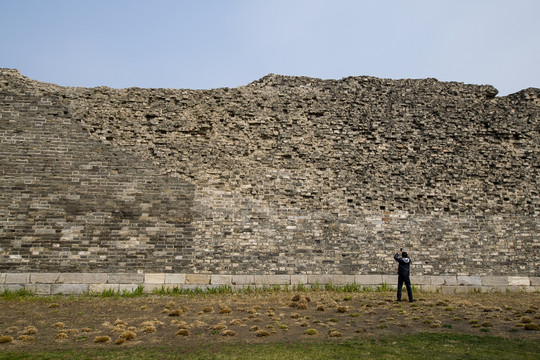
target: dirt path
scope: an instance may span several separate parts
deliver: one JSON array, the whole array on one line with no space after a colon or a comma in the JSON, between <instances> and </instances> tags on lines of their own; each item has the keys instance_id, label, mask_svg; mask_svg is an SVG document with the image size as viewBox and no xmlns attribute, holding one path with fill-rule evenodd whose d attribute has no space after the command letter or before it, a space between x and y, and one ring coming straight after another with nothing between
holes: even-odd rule
<instances>
[{"instance_id":1,"label":"dirt path","mask_svg":"<svg viewBox=\"0 0 540 360\"><path fill-rule=\"evenodd\" d=\"M0 351L62 349L111 346L172 345L196 347L211 343L230 342L292 342L327 339L343 339L409 332L453 332L527 339L540 339L540 331L536 330L540 322L540 293L444 294L420 293L416 303L394 302L394 293L385 292L347 293L321 291L317 292L282 292L274 293L183 296L173 297L155 296L132 298L34 298L19 300L0 300L0 340Z\"/></svg>"}]
</instances>

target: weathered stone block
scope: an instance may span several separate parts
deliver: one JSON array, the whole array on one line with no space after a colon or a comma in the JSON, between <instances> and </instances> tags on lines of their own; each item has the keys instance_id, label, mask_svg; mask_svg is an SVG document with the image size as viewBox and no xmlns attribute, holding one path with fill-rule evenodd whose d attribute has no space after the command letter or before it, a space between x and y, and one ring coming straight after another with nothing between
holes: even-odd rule
<instances>
[{"instance_id":1,"label":"weathered stone block","mask_svg":"<svg viewBox=\"0 0 540 360\"><path fill-rule=\"evenodd\" d=\"M308 275L308 283L312 285L318 284L320 285L333 284L334 282L334 275L324 274L316 274L312 275Z\"/></svg>"},{"instance_id":2,"label":"weathered stone block","mask_svg":"<svg viewBox=\"0 0 540 360\"><path fill-rule=\"evenodd\" d=\"M5 282L6 274L4 273L0 273L0 284L4 284Z\"/></svg>"},{"instance_id":3,"label":"weathered stone block","mask_svg":"<svg viewBox=\"0 0 540 360\"><path fill-rule=\"evenodd\" d=\"M5 284L25 284L29 283L30 274L28 273L6 273L5 282Z\"/></svg>"},{"instance_id":4,"label":"weathered stone block","mask_svg":"<svg viewBox=\"0 0 540 360\"><path fill-rule=\"evenodd\" d=\"M355 281L357 284L366 285L379 285L383 283L382 275L355 275Z\"/></svg>"},{"instance_id":5,"label":"weathered stone block","mask_svg":"<svg viewBox=\"0 0 540 360\"><path fill-rule=\"evenodd\" d=\"M31 274L30 275L30 283L37 284L51 284L58 283L60 273L33 273Z\"/></svg>"},{"instance_id":6,"label":"weathered stone block","mask_svg":"<svg viewBox=\"0 0 540 360\"><path fill-rule=\"evenodd\" d=\"M254 275L254 278L255 284L260 285L275 285L290 284L290 275Z\"/></svg>"},{"instance_id":7,"label":"weathered stone block","mask_svg":"<svg viewBox=\"0 0 540 360\"><path fill-rule=\"evenodd\" d=\"M423 275L414 275L410 277L411 283L415 285L431 285L431 276Z\"/></svg>"},{"instance_id":8,"label":"weathered stone block","mask_svg":"<svg viewBox=\"0 0 540 360\"><path fill-rule=\"evenodd\" d=\"M482 285L489 286L504 286L508 285L508 277L502 276L482 276L481 279Z\"/></svg>"},{"instance_id":9,"label":"weathered stone block","mask_svg":"<svg viewBox=\"0 0 540 360\"><path fill-rule=\"evenodd\" d=\"M118 289L121 292L125 291L128 292L132 292L136 290L141 284L119 284Z\"/></svg>"},{"instance_id":10,"label":"weathered stone block","mask_svg":"<svg viewBox=\"0 0 540 360\"><path fill-rule=\"evenodd\" d=\"M89 292L92 294L100 294L104 292L105 291L114 290L116 293L119 289L119 284L107 284L102 283L98 284L89 284Z\"/></svg>"},{"instance_id":11,"label":"weathered stone block","mask_svg":"<svg viewBox=\"0 0 540 360\"><path fill-rule=\"evenodd\" d=\"M232 276L230 275L211 275L211 277L210 284L215 285L230 285L232 281Z\"/></svg>"},{"instance_id":12,"label":"weathered stone block","mask_svg":"<svg viewBox=\"0 0 540 360\"><path fill-rule=\"evenodd\" d=\"M37 295L50 295L51 293L51 284L26 284L25 286L25 290L31 291L35 293Z\"/></svg>"},{"instance_id":13,"label":"weathered stone block","mask_svg":"<svg viewBox=\"0 0 540 360\"><path fill-rule=\"evenodd\" d=\"M382 275L382 279L383 283L385 283L389 285L397 285L398 280L398 276L397 274L395 275Z\"/></svg>"},{"instance_id":14,"label":"weathered stone block","mask_svg":"<svg viewBox=\"0 0 540 360\"><path fill-rule=\"evenodd\" d=\"M457 277L456 275L443 275L439 276L431 276L430 279L430 283L431 285L442 286L455 286L458 284Z\"/></svg>"},{"instance_id":15,"label":"weathered stone block","mask_svg":"<svg viewBox=\"0 0 540 360\"><path fill-rule=\"evenodd\" d=\"M255 283L254 275L232 275L232 280L231 280L233 285L237 285L241 286L248 285L254 285Z\"/></svg>"},{"instance_id":16,"label":"weathered stone block","mask_svg":"<svg viewBox=\"0 0 540 360\"><path fill-rule=\"evenodd\" d=\"M342 285L353 284L355 283L355 275L334 275L334 284L342 286Z\"/></svg>"},{"instance_id":17,"label":"weathered stone block","mask_svg":"<svg viewBox=\"0 0 540 360\"><path fill-rule=\"evenodd\" d=\"M529 277L531 286L540 286L540 277Z\"/></svg>"},{"instance_id":18,"label":"weathered stone block","mask_svg":"<svg viewBox=\"0 0 540 360\"><path fill-rule=\"evenodd\" d=\"M457 277L458 285L463 286L481 286L482 284L481 278L478 276L468 276L458 275Z\"/></svg>"},{"instance_id":19,"label":"weathered stone block","mask_svg":"<svg viewBox=\"0 0 540 360\"><path fill-rule=\"evenodd\" d=\"M142 284L144 280L144 274L126 273L109 273L107 283L116 284Z\"/></svg>"},{"instance_id":20,"label":"weathered stone block","mask_svg":"<svg viewBox=\"0 0 540 360\"><path fill-rule=\"evenodd\" d=\"M303 285L308 283L308 276L306 275L293 274L295 275L290 275L290 279L291 285L298 285L302 284Z\"/></svg>"},{"instance_id":21,"label":"weathered stone block","mask_svg":"<svg viewBox=\"0 0 540 360\"><path fill-rule=\"evenodd\" d=\"M168 287L163 284L153 284L145 283L144 286L144 292L147 293L151 293L155 290L159 290L163 288L168 289L166 288Z\"/></svg>"},{"instance_id":22,"label":"weathered stone block","mask_svg":"<svg viewBox=\"0 0 540 360\"><path fill-rule=\"evenodd\" d=\"M84 274L82 273L60 273L57 280L58 283L71 284L72 284L89 283L84 281Z\"/></svg>"},{"instance_id":23,"label":"weathered stone block","mask_svg":"<svg viewBox=\"0 0 540 360\"><path fill-rule=\"evenodd\" d=\"M185 284L188 285L206 285L210 284L211 276L212 275L202 274L186 274L185 277Z\"/></svg>"},{"instance_id":24,"label":"weathered stone block","mask_svg":"<svg viewBox=\"0 0 540 360\"><path fill-rule=\"evenodd\" d=\"M106 273L83 273L83 278L82 283L91 284L103 284L107 283L108 279L108 274Z\"/></svg>"},{"instance_id":25,"label":"weathered stone block","mask_svg":"<svg viewBox=\"0 0 540 360\"><path fill-rule=\"evenodd\" d=\"M75 295L80 295L84 293L89 291L89 285L87 284L52 284L51 287L51 294L54 295L59 294L63 294L68 295L66 294Z\"/></svg>"},{"instance_id":26,"label":"weathered stone block","mask_svg":"<svg viewBox=\"0 0 540 360\"><path fill-rule=\"evenodd\" d=\"M184 274L176 274L169 273L165 274L165 284L172 284L181 285L185 284L186 279L186 275Z\"/></svg>"},{"instance_id":27,"label":"weathered stone block","mask_svg":"<svg viewBox=\"0 0 540 360\"><path fill-rule=\"evenodd\" d=\"M529 277L509 276L508 279L508 285L515 286L530 286L530 281Z\"/></svg>"},{"instance_id":28,"label":"weathered stone block","mask_svg":"<svg viewBox=\"0 0 540 360\"><path fill-rule=\"evenodd\" d=\"M3 286L3 290L13 291L17 291L25 289L25 284L4 284Z\"/></svg>"},{"instance_id":29,"label":"weathered stone block","mask_svg":"<svg viewBox=\"0 0 540 360\"><path fill-rule=\"evenodd\" d=\"M165 284L165 273L148 273L150 274L145 274L144 279L144 283L147 284Z\"/></svg>"}]
</instances>

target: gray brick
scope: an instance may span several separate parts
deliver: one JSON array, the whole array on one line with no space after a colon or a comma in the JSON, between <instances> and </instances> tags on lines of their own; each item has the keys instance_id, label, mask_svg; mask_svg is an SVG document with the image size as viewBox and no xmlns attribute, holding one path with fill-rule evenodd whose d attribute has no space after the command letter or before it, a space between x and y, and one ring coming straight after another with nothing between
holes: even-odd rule
<instances>
[{"instance_id":1,"label":"gray brick","mask_svg":"<svg viewBox=\"0 0 540 360\"><path fill-rule=\"evenodd\" d=\"M458 275L457 277L458 285L480 287L482 284L481 278L478 276L464 276Z\"/></svg>"},{"instance_id":2,"label":"gray brick","mask_svg":"<svg viewBox=\"0 0 540 360\"><path fill-rule=\"evenodd\" d=\"M254 285L255 283L254 275L232 275L232 284L234 285L238 285L242 286L247 285Z\"/></svg>"},{"instance_id":3,"label":"gray brick","mask_svg":"<svg viewBox=\"0 0 540 360\"><path fill-rule=\"evenodd\" d=\"M482 276L481 279L482 285L489 286L504 286L508 285L508 277L502 276Z\"/></svg>"},{"instance_id":4,"label":"gray brick","mask_svg":"<svg viewBox=\"0 0 540 360\"><path fill-rule=\"evenodd\" d=\"M5 284L25 284L29 283L30 274L28 273L6 273L5 282Z\"/></svg>"},{"instance_id":5,"label":"gray brick","mask_svg":"<svg viewBox=\"0 0 540 360\"><path fill-rule=\"evenodd\" d=\"M89 285L85 284L54 284L52 285L51 286L51 294L53 295L60 294L69 295L67 294L80 295L89 291Z\"/></svg>"},{"instance_id":6,"label":"gray brick","mask_svg":"<svg viewBox=\"0 0 540 360\"><path fill-rule=\"evenodd\" d=\"M211 275L211 279L210 283L213 285L230 285L232 281L232 276L230 275Z\"/></svg>"},{"instance_id":7,"label":"gray brick","mask_svg":"<svg viewBox=\"0 0 540 360\"><path fill-rule=\"evenodd\" d=\"M142 284L144 281L144 274L126 273L109 273L107 283L114 284Z\"/></svg>"},{"instance_id":8,"label":"gray brick","mask_svg":"<svg viewBox=\"0 0 540 360\"><path fill-rule=\"evenodd\" d=\"M167 273L166 275L165 273L165 284L175 284L179 285L181 284L185 284L186 276L185 274L171 274Z\"/></svg>"},{"instance_id":9,"label":"gray brick","mask_svg":"<svg viewBox=\"0 0 540 360\"><path fill-rule=\"evenodd\" d=\"M383 283L382 276L383 275L356 275L355 277L355 281L357 284L366 285L379 285Z\"/></svg>"},{"instance_id":10,"label":"gray brick","mask_svg":"<svg viewBox=\"0 0 540 360\"><path fill-rule=\"evenodd\" d=\"M51 284L58 283L60 274L58 273L34 273L30 274L30 283L37 284Z\"/></svg>"}]
</instances>

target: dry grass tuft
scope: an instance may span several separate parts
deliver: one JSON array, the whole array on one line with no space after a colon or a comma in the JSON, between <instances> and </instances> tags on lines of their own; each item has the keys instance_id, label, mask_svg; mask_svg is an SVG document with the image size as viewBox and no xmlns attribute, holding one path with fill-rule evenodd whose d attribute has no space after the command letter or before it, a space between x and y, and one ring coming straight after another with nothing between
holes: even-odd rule
<instances>
[{"instance_id":1,"label":"dry grass tuft","mask_svg":"<svg viewBox=\"0 0 540 360\"><path fill-rule=\"evenodd\" d=\"M128 323L122 320L118 319L114 322L115 327L116 326L127 326L128 324Z\"/></svg>"},{"instance_id":2,"label":"dry grass tuft","mask_svg":"<svg viewBox=\"0 0 540 360\"><path fill-rule=\"evenodd\" d=\"M318 304L317 307L317 311L325 311L325 308L323 304Z\"/></svg>"},{"instance_id":3,"label":"dry grass tuft","mask_svg":"<svg viewBox=\"0 0 540 360\"><path fill-rule=\"evenodd\" d=\"M61 332L57 334L56 337L57 340L67 339L68 337L68 335L66 333L62 332Z\"/></svg>"},{"instance_id":4,"label":"dry grass tuft","mask_svg":"<svg viewBox=\"0 0 540 360\"><path fill-rule=\"evenodd\" d=\"M232 337L237 335L237 333L235 331L231 330L225 330L221 333L223 337L224 336L228 336Z\"/></svg>"},{"instance_id":5,"label":"dry grass tuft","mask_svg":"<svg viewBox=\"0 0 540 360\"><path fill-rule=\"evenodd\" d=\"M232 313L232 309L229 306L225 305L220 305L220 309L219 313L222 314L230 314Z\"/></svg>"},{"instance_id":6,"label":"dry grass tuft","mask_svg":"<svg viewBox=\"0 0 540 360\"><path fill-rule=\"evenodd\" d=\"M342 335L342 333L336 330L332 330L331 332L330 330L329 336L332 337L341 337Z\"/></svg>"},{"instance_id":7,"label":"dry grass tuft","mask_svg":"<svg viewBox=\"0 0 540 360\"><path fill-rule=\"evenodd\" d=\"M120 345L125 343L126 341L126 339L122 338L118 338L115 342L116 345Z\"/></svg>"},{"instance_id":8,"label":"dry grass tuft","mask_svg":"<svg viewBox=\"0 0 540 360\"><path fill-rule=\"evenodd\" d=\"M53 328L62 329L66 326L65 325L63 322L57 322L51 325Z\"/></svg>"},{"instance_id":9,"label":"dry grass tuft","mask_svg":"<svg viewBox=\"0 0 540 360\"><path fill-rule=\"evenodd\" d=\"M527 323L531 323L533 322L532 318L528 317L529 316L524 316L523 318L522 316L521 322L527 324Z\"/></svg>"},{"instance_id":10,"label":"dry grass tuft","mask_svg":"<svg viewBox=\"0 0 540 360\"><path fill-rule=\"evenodd\" d=\"M35 340L33 336L27 335L22 335L18 337L17 340L24 342L31 342Z\"/></svg>"},{"instance_id":11,"label":"dry grass tuft","mask_svg":"<svg viewBox=\"0 0 540 360\"><path fill-rule=\"evenodd\" d=\"M243 324L242 320L240 319L234 319L229 322L230 327L231 326L239 326Z\"/></svg>"},{"instance_id":12,"label":"dry grass tuft","mask_svg":"<svg viewBox=\"0 0 540 360\"><path fill-rule=\"evenodd\" d=\"M3 343L10 343L14 341L12 340L14 340L12 336L0 336L0 344Z\"/></svg>"},{"instance_id":13,"label":"dry grass tuft","mask_svg":"<svg viewBox=\"0 0 540 360\"><path fill-rule=\"evenodd\" d=\"M38 333L38 331L36 327L32 326L27 326L24 331L23 334L24 335L34 335Z\"/></svg>"},{"instance_id":14,"label":"dry grass tuft","mask_svg":"<svg viewBox=\"0 0 540 360\"><path fill-rule=\"evenodd\" d=\"M205 307L201 310L205 313L212 313L214 312L214 308L212 307Z\"/></svg>"},{"instance_id":15,"label":"dry grass tuft","mask_svg":"<svg viewBox=\"0 0 540 360\"><path fill-rule=\"evenodd\" d=\"M268 331L264 330L258 330L255 332L257 337L265 337L270 336L270 333Z\"/></svg>"},{"instance_id":16,"label":"dry grass tuft","mask_svg":"<svg viewBox=\"0 0 540 360\"><path fill-rule=\"evenodd\" d=\"M251 327L250 330L250 331L255 332L261 329L260 328L260 327L255 325Z\"/></svg>"},{"instance_id":17,"label":"dry grass tuft","mask_svg":"<svg viewBox=\"0 0 540 360\"><path fill-rule=\"evenodd\" d=\"M96 336L94 340L95 343L107 343L111 342L111 338L108 336Z\"/></svg>"},{"instance_id":18,"label":"dry grass tuft","mask_svg":"<svg viewBox=\"0 0 540 360\"><path fill-rule=\"evenodd\" d=\"M212 330L217 330L219 331L227 329L227 326L222 323L212 326L211 327Z\"/></svg>"},{"instance_id":19,"label":"dry grass tuft","mask_svg":"<svg viewBox=\"0 0 540 360\"><path fill-rule=\"evenodd\" d=\"M525 331L526 330L535 331L540 331L540 326L534 323L526 323L524 326Z\"/></svg>"},{"instance_id":20,"label":"dry grass tuft","mask_svg":"<svg viewBox=\"0 0 540 360\"><path fill-rule=\"evenodd\" d=\"M183 311L180 307L179 309L173 310L169 312L168 316L181 316L183 313Z\"/></svg>"},{"instance_id":21,"label":"dry grass tuft","mask_svg":"<svg viewBox=\"0 0 540 360\"><path fill-rule=\"evenodd\" d=\"M176 335L181 336L188 336L190 335L190 331L187 329L179 329L176 333Z\"/></svg>"},{"instance_id":22,"label":"dry grass tuft","mask_svg":"<svg viewBox=\"0 0 540 360\"><path fill-rule=\"evenodd\" d=\"M298 309L302 309L304 310L308 308L308 302L304 299L302 300L297 303L297 307Z\"/></svg>"},{"instance_id":23,"label":"dry grass tuft","mask_svg":"<svg viewBox=\"0 0 540 360\"><path fill-rule=\"evenodd\" d=\"M92 332L93 330L93 329L89 327L84 327L86 328L82 328L81 331L86 333L87 332Z\"/></svg>"},{"instance_id":24,"label":"dry grass tuft","mask_svg":"<svg viewBox=\"0 0 540 360\"><path fill-rule=\"evenodd\" d=\"M337 312L342 313L346 313L348 311L348 307L346 306L338 306L337 308Z\"/></svg>"},{"instance_id":25,"label":"dry grass tuft","mask_svg":"<svg viewBox=\"0 0 540 360\"><path fill-rule=\"evenodd\" d=\"M137 334L135 332L127 330L128 331L124 331L119 337L120 338L122 338L128 341L135 339L137 336Z\"/></svg>"}]
</instances>

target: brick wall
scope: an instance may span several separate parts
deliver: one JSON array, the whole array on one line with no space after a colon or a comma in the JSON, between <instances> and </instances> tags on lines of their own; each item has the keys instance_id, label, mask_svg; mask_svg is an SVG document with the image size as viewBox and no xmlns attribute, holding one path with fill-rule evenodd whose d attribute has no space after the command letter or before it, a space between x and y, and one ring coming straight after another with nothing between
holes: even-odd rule
<instances>
[{"instance_id":1,"label":"brick wall","mask_svg":"<svg viewBox=\"0 0 540 360\"><path fill-rule=\"evenodd\" d=\"M534 278L539 276L540 89L527 89L507 97L497 97L494 87L440 82L436 80L388 80L365 77L328 80L270 75L241 88L207 90L66 88L27 79L12 69L0 71L0 273L51 273L202 274L206 276L289 276L330 276L391 275L396 271L392 256L399 247L407 248L413 260L413 274L419 276Z\"/></svg>"}]
</instances>

